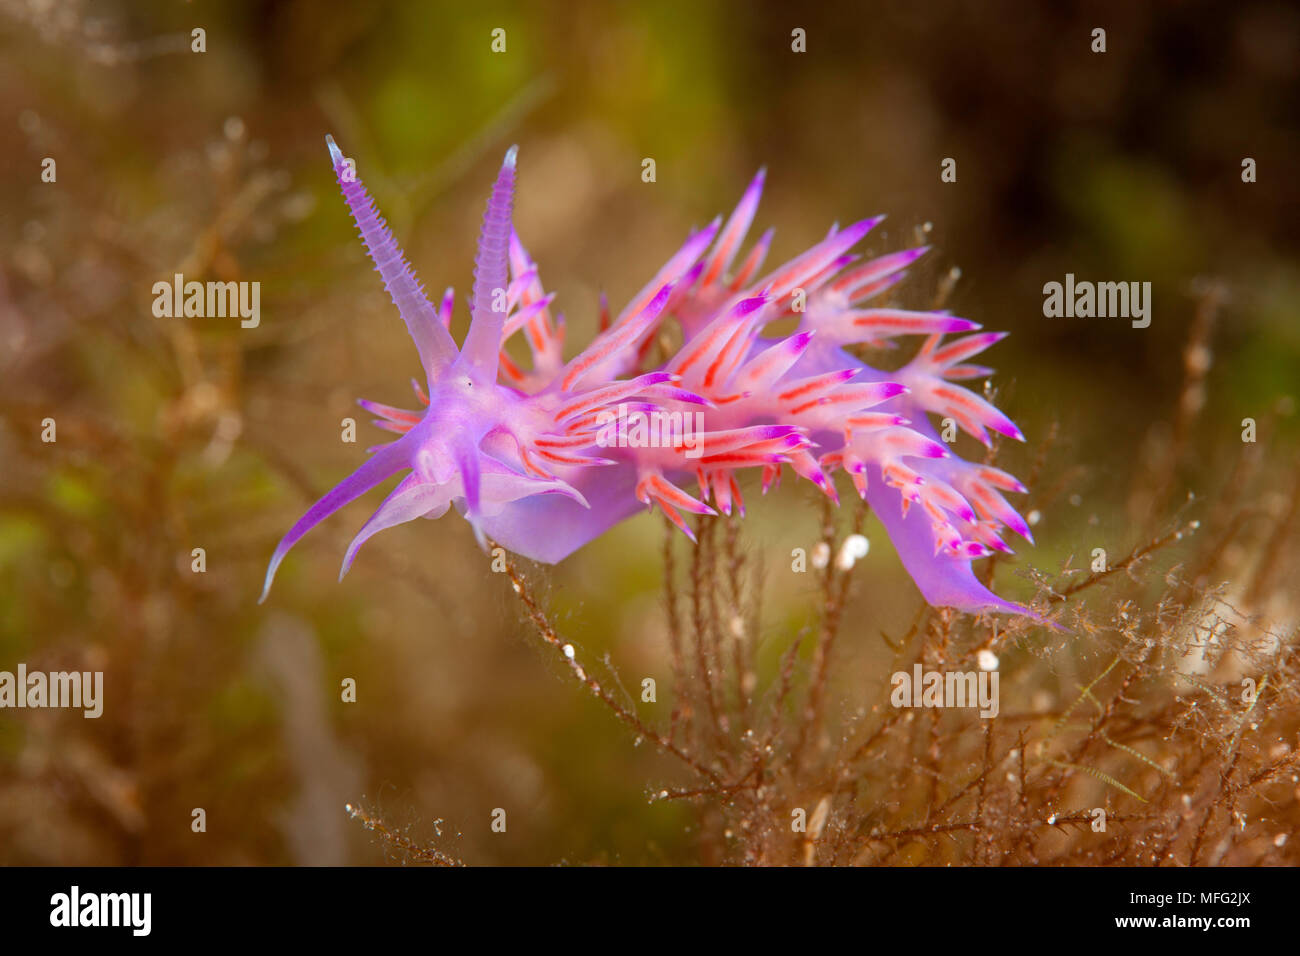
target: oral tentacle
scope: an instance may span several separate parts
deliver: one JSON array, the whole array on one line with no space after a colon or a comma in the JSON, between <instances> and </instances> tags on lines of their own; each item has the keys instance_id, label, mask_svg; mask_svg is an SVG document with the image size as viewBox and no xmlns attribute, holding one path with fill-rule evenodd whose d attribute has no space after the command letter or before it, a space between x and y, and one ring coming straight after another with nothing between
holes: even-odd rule
<instances>
[{"instance_id":1,"label":"oral tentacle","mask_svg":"<svg viewBox=\"0 0 1300 956\"><path fill-rule=\"evenodd\" d=\"M409 467L406 444L401 439L381 447L351 475L320 498L290 529L279 542L269 562L259 603L265 600L280 564L293 546L311 529L337 511L397 472Z\"/></svg>"}]
</instances>

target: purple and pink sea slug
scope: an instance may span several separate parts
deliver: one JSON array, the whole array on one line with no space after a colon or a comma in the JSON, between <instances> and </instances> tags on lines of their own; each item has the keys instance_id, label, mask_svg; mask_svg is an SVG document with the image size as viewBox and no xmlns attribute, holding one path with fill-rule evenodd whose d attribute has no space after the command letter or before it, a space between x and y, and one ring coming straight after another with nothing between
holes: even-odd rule
<instances>
[{"instance_id":1,"label":"purple and pink sea slug","mask_svg":"<svg viewBox=\"0 0 1300 956\"><path fill-rule=\"evenodd\" d=\"M928 416L950 419L987 447L991 431L1023 441L1017 426L991 403L957 383L992 373L967 361L1005 336L948 313L866 305L899 280L926 248L903 250L865 261L851 251L881 218L856 221L766 274L760 274L772 237L771 229L741 256L765 180L759 171L729 218L695 232L612 322L602 302L600 332L576 357L564 359L564 322L511 222L517 149L509 149L489 198L477 249L468 333L459 348L449 330L455 300L450 289L437 306L429 301L383 219L332 139L327 138L336 178L369 254L416 345L426 377L412 383L421 408L412 411L363 400L378 426L398 435L312 506L281 540L269 562L262 599L288 551L312 527L395 474L405 473L348 547L339 577L347 572L363 543L379 531L419 517L438 518L454 505L479 536L535 560L554 564L645 507L657 507L689 537L693 534L683 514L745 513L737 473L758 468L764 493L787 467L839 502L831 474L841 468L884 525L902 562L928 603L971 611L1028 612L978 582L971 563L996 551L1008 552L1004 528L1032 541L1028 524L1002 495L1027 491L1015 477L992 466L962 460L940 440ZM844 350L846 345L886 346L902 334L927 336L913 360L894 372L877 371ZM650 358L661 327L670 317L679 324L683 345L657 368ZM532 357L523 368L503 348L514 335L523 335ZM789 336L768 337L766 327L795 315L800 324ZM643 440L647 420L665 423ZM695 422L699 430L668 425Z\"/></svg>"}]
</instances>

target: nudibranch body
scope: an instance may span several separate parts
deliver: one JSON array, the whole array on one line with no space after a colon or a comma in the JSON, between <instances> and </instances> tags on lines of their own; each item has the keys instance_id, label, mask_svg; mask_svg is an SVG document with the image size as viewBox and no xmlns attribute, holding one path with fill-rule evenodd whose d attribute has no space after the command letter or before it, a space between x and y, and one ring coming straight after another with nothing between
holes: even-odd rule
<instances>
[{"instance_id":1,"label":"nudibranch body","mask_svg":"<svg viewBox=\"0 0 1300 956\"><path fill-rule=\"evenodd\" d=\"M511 223L517 149L509 149L488 200L475 263L469 332L459 348L449 332L454 295L432 305L364 188L332 140L327 138L337 180L367 250L417 347L426 378L412 383L423 409L410 411L362 400L378 426L399 435L311 507L278 544L267 570L263 599L286 552L314 525L393 475L406 473L353 540L342 562L343 577L364 541L385 528L419 517L440 517L454 504L483 538L535 560L556 563L638 510L656 506L688 536L693 534L682 514L744 513L737 472L759 468L764 493L787 467L839 502L830 474L842 468L882 521L906 569L930 604L974 611L1026 612L980 584L971 561L1009 548L1001 536L1005 527L1030 540L1029 526L1002 495L1027 489L998 468L962 460L941 442L928 416L948 418L987 446L990 430L1023 441L1018 428L988 401L956 383L992 373L966 361L1004 337L948 313L865 306L901 278L924 246L862 261L850 251L881 220L867 219L837 230L801 255L760 277L773 232L767 231L743 257L739 255L764 187L763 170L750 183L730 218L695 232L612 322L602 301L601 330L588 346L568 361L563 358L564 324ZM845 345L887 346L900 335L926 335L918 354L898 371L881 372L852 357ZM680 326L683 345L657 368L648 360L661 326L671 316ZM503 346L522 333L532 357L528 369L513 361ZM798 330L781 338L764 335L767 325L797 314Z\"/></svg>"}]
</instances>

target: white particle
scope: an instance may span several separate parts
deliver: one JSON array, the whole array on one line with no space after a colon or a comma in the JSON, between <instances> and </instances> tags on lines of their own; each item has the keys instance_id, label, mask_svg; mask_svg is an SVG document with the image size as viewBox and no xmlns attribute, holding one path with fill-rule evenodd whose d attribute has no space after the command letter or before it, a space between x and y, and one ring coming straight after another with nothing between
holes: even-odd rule
<instances>
[{"instance_id":1,"label":"white particle","mask_svg":"<svg viewBox=\"0 0 1300 956\"><path fill-rule=\"evenodd\" d=\"M869 541L865 536L858 534L851 534L845 540L836 558L836 566L838 570L845 571L850 570L858 559L865 557L869 551Z\"/></svg>"},{"instance_id":2,"label":"white particle","mask_svg":"<svg viewBox=\"0 0 1300 956\"><path fill-rule=\"evenodd\" d=\"M575 656L575 650L572 644L565 644L562 649L566 659L573 660Z\"/></svg>"},{"instance_id":3,"label":"white particle","mask_svg":"<svg viewBox=\"0 0 1300 956\"><path fill-rule=\"evenodd\" d=\"M979 668L983 671L992 671L997 669L999 662L997 655L987 648L983 648L978 651L977 658Z\"/></svg>"}]
</instances>

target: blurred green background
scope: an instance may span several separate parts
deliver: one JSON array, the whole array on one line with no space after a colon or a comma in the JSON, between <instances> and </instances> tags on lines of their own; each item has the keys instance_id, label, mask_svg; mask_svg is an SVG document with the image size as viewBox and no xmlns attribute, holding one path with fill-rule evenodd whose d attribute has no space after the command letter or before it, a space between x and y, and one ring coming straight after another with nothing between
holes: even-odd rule
<instances>
[{"instance_id":1,"label":"blurred green background","mask_svg":"<svg viewBox=\"0 0 1300 956\"><path fill-rule=\"evenodd\" d=\"M255 604L266 560L283 531L377 441L354 398L407 405L417 356L367 261L335 188L322 138L331 132L351 157L431 294L453 284L461 297L453 330L463 335L477 223L503 150L521 145L516 225L568 319L570 350L593 333L601 289L617 311L696 226L733 206L756 167L769 169L756 229L776 226L774 261L795 256L838 222L889 213L867 246L884 253L926 238L935 248L902 291L905 304L926 307L954 265L962 271L946 307L1013 336L990 353L1002 405L1030 438L1000 461L1022 475L1055 422L1059 432L1040 485L1059 490L1018 562L1053 570L1069 555L1134 544L1130 482L1146 451L1174 426L1198 292L1217 281L1228 293L1212 330L1205 405L1174 491L1214 492L1246 416L1258 418L1267 455L1289 462L1297 430L1289 399L1300 379L1300 180L1300 9L1283 2L1136 4L870 3L799 7L779 3L5 2L0 22L0 667L105 670L105 715L95 722L67 712L0 712L0 863L346 863L386 859L342 804L359 801L414 838L478 863L691 862L697 833L689 806L646 802L673 771L574 689L534 644L460 519L412 523L374 539L342 585L334 581L345 545L379 496L349 508L300 543L265 606ZM665 672L660 519L639 516L545 576L563 633L593 665L607 653L629 687ZM787 480L773 501L749 489L748 544L768 568L769 660L809 616L813 582L789 572L790 548L814 543L819 515L810 492ZM848 662L869 658L879 629L904 629L920 601L876 525L843 640ZM153 318L151 285L179 270L189 278L260 281L262 324ZM1152 282L1153 323L1042 317L1042 286L1070 272L1081 279ZM865 671L846 663L838 687L852 708ZM999 589L1026 597L1030 586L1004 566ZM345 416L358 418L359 445L338 440ZM488 829L494 807L508 808L508 833ZM957 159L957 183L939 181L944 157ZM1090 52L1092 28L1107 29L1107 52ZM207 810L207 833L191 832L192 808ZM1258 182L1242 183L1242 158L1257 160ZM190 573L194 547L206 549L207 573ZM338 700L346 677L359 685L355 705ZM57 420L57 443L40 442L44 418ZM642 158L656 159L657 182L641 182ZM41 182L43 158L57 160L57 182ZM806 30L807 53L791 52L792 29ZM189 50L193 28L206 30L206 53ZM505 29L506 53L491 51L494 28Z\"/></svg>"}]
</instances>

